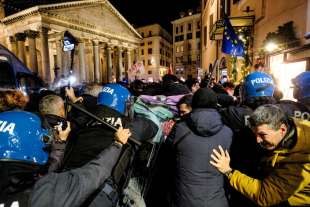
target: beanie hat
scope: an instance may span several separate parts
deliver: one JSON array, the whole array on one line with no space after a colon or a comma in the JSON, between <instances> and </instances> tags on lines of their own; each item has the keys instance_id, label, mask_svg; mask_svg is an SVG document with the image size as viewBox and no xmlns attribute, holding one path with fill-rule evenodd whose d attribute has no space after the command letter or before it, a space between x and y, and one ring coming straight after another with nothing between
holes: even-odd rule
<instances>
[{"instance_id":1,"label":"beanie hat","mask_svg":"<svg viewBox=\"0 0 310 207\"><path fill-rule=\"evenodd\" d=\"M192 108L216 108L218 102L216 93L211 89L207 88L199 88L201 89L197 90L193 96L192 103Z\"/></svg>"}]
</instances>

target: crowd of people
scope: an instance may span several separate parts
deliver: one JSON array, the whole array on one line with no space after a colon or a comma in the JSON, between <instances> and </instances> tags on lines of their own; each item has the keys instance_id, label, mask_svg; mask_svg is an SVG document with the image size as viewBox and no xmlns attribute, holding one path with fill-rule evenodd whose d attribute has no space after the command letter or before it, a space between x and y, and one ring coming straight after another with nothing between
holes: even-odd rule
<instances>
[{"instance_id":1,"label":"crowd of people","mask_svg":"<svg viewBox=\"0 0 310 207\"><path fill-rule=\"evenodd\" d=\"M19 90L2 88L0 94L0 206L9 207L22 206L49 206L53 207L74 206L108 207L112 206L159 207L230 207L275 206L279 207L294 206L310 206L310 71L304 72L292 79L295 101L281 100L275 86L272 76L260 71L253 71L237 86L228 80L217 82L208 77L199 82L192 77L183 82L173 75L165 75L160 83L146 84L139 80L127 85L123 83L87 84L80 92L69 86L58 91L44 90L26 95Z\"/></svg>"}]
</instances>

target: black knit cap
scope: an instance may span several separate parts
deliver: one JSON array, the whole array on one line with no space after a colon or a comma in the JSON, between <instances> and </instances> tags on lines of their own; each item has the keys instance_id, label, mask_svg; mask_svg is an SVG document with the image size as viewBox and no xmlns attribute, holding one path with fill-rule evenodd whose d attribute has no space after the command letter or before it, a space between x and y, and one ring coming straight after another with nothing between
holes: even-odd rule
<instances>
[{"instance_id":1,"label":"black knit cap","mask_svg":"<svg viewBox=\"0 0 310 207\"><path fill-rule=\"evenodd\" d=\"M192 102L192 108L216 108L218 102L216 93L211 89L207 88L200 88L200 89L196 91L193 97Z\"/></svg>"}]
</instances>

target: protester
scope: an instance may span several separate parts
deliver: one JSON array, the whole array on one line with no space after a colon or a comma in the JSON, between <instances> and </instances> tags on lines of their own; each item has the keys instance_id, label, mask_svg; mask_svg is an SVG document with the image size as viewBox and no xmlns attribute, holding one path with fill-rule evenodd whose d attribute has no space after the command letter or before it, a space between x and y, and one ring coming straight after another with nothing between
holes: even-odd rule
<instances>
[{"instance_id":1,"label":"protester","mask_svg":"<svg viewBox=\"0 0 310 207\"><path fill-rule=\"evenodd\" d=\"M192 110L192 101L193 95L189 94L190 95L186 95L181 98L177 104L177 107L179 112L179 116L181 117L185 116L185 115L190 113Z\"/></svg>"},{"instance_id":2,"label":"protester","mask_svg":"<svg viewBox=\"0 0 310 207\"><path fill-rule=\"evenodd\" d=\"M225 196L224 185L224 177L219 175L210 164L202 164L201 162L209 157L211 153L211 149L219 145L223 145L229 149L232 137L232 131L222 123L220 115L217 111L217 100L216 95L211 89L203 88L197 91L193 97L192 106L193 110L186 120L177 123L167 140L171 142L174 150L175 161L174 162L174 186L172 190L172 206L185 207L193 206L198 207L203 207L207 204L211 206L219 206L224 207L228 206L228 202Z\"/></svg>"},{"instance_id":3,"label":"protester","mask_svg":"<svg viewBox=\"0 0 310 207\"><path fill-rule=\"evenodd\" d=\"M179 79L175 76L170 74L166 74L162 79L162 94L160 95L170 96L174 95L189 94L190 92L190 91L185 85L181 84Z\"/></svg>"},{"instance_id":4,"label":"protester","mask_svg":"<svg viewBox=\"0 0 310 207\"><path fill-rule=\"evenodd\" d=\"M232 159L231 165L236 169L240 170L240 171L256 178L260 178L259 166L260 158L264 152L256 145L253 132L251 130L248 126L248 117L252 114L252 110L263 104L275 103L273 96L274 88L273 80L269 74L258 72L253 72L246 77L241 87L241 104L236 106L232 105L226 108L219 109L221 114L223 122L232 129L234 134L230 151ZM230 195L229 200L231 206L246 206L248 207L253 206L252 202L233 189L229 189L228 191Z\"/></svg>"},{"instance_id":5,"label":"protester","mask_svg":"<svg viewBox=\"0 0 310 207\"><path fill-rule=\"evenodd\" d=\"M218 169L222 173L226 175L231 186L260 206L270 206L274 205L285 206L288 204L292 206L306 206L310 204L310 198L308 191L310 184L310 163L309 154L310 144L308 140L310 131L310 122L296 119L289 119L283 111L279 107L272 105L264 105L256 109L249 119L252 129L255 134L257 143L263 148L271 152L267 155L263 169L265 171L262 179L254 179L239 171L230 167L230 157L226 147L219 147L219 152L214 148L210 163Z\"/></svg>"},{"instance_id":6,"label":"protester","mask_svg":"<svg viewBox=\"0 0 310 207\"><path fill-rule=\"evenodd\" d=\"M21 92L22 91L11 89L0 89L0 112L12 110L17 109L21 109L21 110L25 108L29 100L30 99Z\"/></svg>"},{"instance_id":7,"label":"protester","mask_svg":"<svg viewBox=\"0 0 310 207\"><path fill-rule=\"evenodd\" d=\"M198 80L194 78L190 78L186 80L185 83L189 90L193 93L195 93L200 87Z\"/></svg>"}]
</instances>

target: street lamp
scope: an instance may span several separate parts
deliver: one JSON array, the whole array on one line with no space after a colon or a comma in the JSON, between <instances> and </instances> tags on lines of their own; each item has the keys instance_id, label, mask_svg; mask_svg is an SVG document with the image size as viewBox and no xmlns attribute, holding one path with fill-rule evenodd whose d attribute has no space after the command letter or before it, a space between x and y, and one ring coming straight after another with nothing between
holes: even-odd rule
<instances>
[{"instance_id":1,"label":"street lamp","mask_svg":"<svg viewBox=\"0 0 310 207\"><path fill-rule=\"evenodd\" d=\"M272 42L268 42L265 46L265 50L269 52L272 52L276 50L277 48L278 50L278 45L276 43Z\"/></svg>"}]
</instances>

